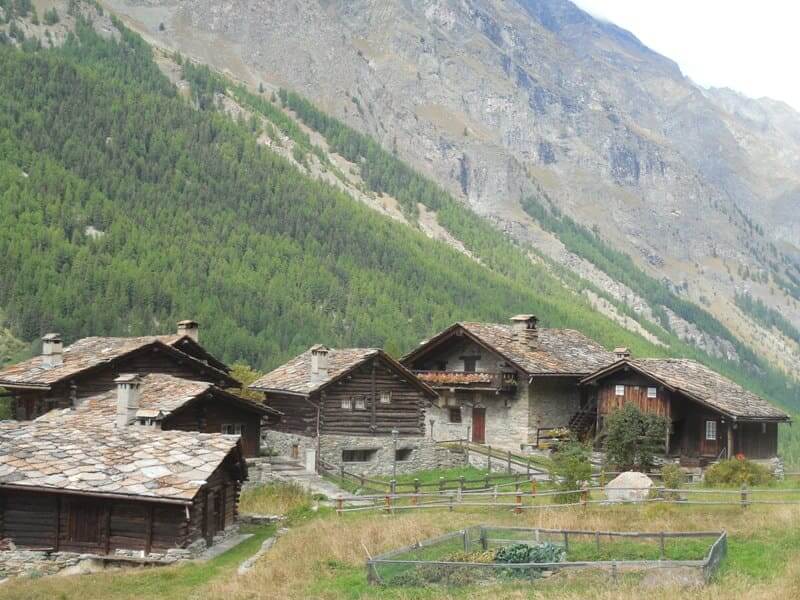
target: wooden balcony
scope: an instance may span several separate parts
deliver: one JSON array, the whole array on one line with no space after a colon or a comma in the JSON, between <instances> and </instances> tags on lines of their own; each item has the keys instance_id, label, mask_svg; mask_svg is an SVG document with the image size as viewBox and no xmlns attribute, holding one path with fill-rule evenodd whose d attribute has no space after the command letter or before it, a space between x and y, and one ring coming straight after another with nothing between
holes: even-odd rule
<instances>
[{"instance_id":1,"label":"wooden balcony","mask_svg":"<svg viewBox=\"0 0 800 600\"><path fill-rule=\"evenodd\" d=\"M415 371L416 375L424 382L435 389L445 389L502 392L512 392L516 391L518 384L517 374L513 372L474 372L452 371Z\"/></svg>"}]
</instances>

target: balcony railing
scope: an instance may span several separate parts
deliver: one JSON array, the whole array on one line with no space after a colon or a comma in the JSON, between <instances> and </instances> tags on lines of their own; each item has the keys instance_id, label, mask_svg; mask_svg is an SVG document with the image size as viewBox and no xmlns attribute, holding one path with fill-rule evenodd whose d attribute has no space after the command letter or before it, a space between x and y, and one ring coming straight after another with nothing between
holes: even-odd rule
<instances>
[{"instance_id":1,"label":"balcony railing","mask_svg":"<svg viewBox=\"0 0 800 600\"><path fill-rule=\"evenodd\" d=\"M517 374L512 372L475 372L453 371L437 371L425 370L414 372L418 377L433 388L444 389L479 390L502 391L516 391L518 384Z\"/></svg>"}]
</instances>

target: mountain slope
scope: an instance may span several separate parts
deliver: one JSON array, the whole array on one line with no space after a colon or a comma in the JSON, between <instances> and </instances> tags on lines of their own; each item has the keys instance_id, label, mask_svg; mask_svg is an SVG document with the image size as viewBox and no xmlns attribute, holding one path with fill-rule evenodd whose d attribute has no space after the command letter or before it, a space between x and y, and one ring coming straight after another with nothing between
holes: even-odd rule
<instances>
[{"instance_id":1,"label":"mountain slope","mask_svg":"<svg viewBox=\"0 0 800 600\"><path fill-rule=\"evenodd\" d=\"M643 290L632 289L549 231L521 205L531 197L599 233L610 248L627 252L650 277L666 281L682 298L705 307L752 348L790 370L800 368L800 348L775 330L765 329L734 305L735 293L749 293L800 325L797 224L797 164L800 148L794 132L800 123L797 114L761 104L771 120L768 128L712 91L703 91L682 75L674 63L648 49L628 32L590 17L565 0L330 1L303 0L211 3L206 0L155 1L110 0L106 3L131 18L131 23L160 44L174 47L252 83L295 89L434 178L505 231L638 310L642 306ZM699 347L722 355L727 351L697 324L674 319L673 329L687 341L706 340ZM646 302L642 314L659 313L664 308Z\"/></svg>"}]
</instances>

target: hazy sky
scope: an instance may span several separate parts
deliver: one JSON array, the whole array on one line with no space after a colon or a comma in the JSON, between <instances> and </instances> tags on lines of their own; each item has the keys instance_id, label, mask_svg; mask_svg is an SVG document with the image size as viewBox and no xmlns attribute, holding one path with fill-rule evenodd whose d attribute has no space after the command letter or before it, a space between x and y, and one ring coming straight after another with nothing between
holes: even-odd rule
<instances>
[{"instance_id":1,"label":"hazy sky","mask_svg":"<svg viewBox=\"0 0 800 600\"><path fill-rule=\"evenodd\" d=\"M594 15L610 21L634 33L644 44L677 62L685 74L702 86L729 87L753 97L767 96L784 101L800 111L800 77L797 70L797 61L800 56L800 2L795 0L641 0L572 0L580 7Z\"/></svg>"}]
</instances>

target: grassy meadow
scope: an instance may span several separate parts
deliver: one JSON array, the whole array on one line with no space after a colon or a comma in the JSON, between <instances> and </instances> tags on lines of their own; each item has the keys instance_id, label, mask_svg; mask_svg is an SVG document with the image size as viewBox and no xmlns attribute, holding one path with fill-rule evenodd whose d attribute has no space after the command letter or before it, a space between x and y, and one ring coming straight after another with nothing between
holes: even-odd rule
<instances>
[{"instance_id":1,"label":"grassy meadow","mask_svg":"<svg viewBox=\"0 0 800 600\"><path fill-rule=\"evenodd\" d=\"M308 599L384 599L411 600L525 598L618 600L646 597L650 600L745 598L749 600L787 600L800 597L800 506L754 506L746 509L724 506L681 506L654 504L639 506L554 508L515 515L508 511L492 509L416 511L393 515L358 513L337 516L330 508L315 509L313 499L291 486L272 486L245 492L242 499L242 511L286 514L288 531L246 575L236 575L237 566L256 551L262 541L274 533L275 526L255 528L253 538L208 563L191 563L156 569L115 570L91 575L20 579L0 585L0 600L127 600L146 598L203 600ZM368 585L364 565L368 553L372 555L469 525L479 524L515 525L529 527L632 531L708 530L727 529L729 536L729 556L710 585L702 589L646 588L641 575L625 573L614 583L605 573L563 573L532 583L519 581L446 588L438 586L393 588ZM573 546L573 556L600 558L589 544ZM618 549L626 555L640 550L623 546ZM698 548L687 547L681 551L699 552Z\"/></svg>"}]
</instances>

